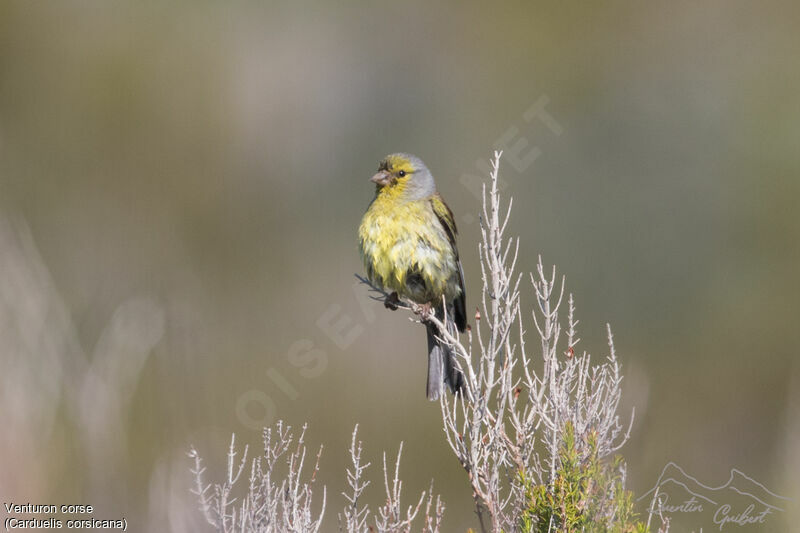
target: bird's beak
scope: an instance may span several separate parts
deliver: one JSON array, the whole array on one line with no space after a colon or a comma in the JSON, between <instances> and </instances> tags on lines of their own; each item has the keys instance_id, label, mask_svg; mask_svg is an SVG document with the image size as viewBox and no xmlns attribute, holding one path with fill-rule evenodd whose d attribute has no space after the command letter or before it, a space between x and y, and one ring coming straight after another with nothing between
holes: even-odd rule
<instances>
[{"instance_id":1,"label":"bird's beak","mask_svg":"<svg viewBox=\"0 0 800 533\"><path fill-rule=\"evenodd\" d=\"M371 181L380 186L385 186L389 184L391 180L391 175L388 171L382 170L375 174L370 180Z\"/></svg>"}]
</instances>

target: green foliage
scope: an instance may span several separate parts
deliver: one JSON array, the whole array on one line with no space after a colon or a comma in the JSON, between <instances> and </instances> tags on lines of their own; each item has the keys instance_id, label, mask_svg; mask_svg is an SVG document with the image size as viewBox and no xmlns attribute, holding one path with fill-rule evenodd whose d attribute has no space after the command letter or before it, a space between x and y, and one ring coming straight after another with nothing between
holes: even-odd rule
<instances>
[{"instance_id":1,"label":"green foliage","mask_svg":"<svg viewBox=\"0 0 800 533\"><path fill-rule=\"evenodd\" d=\"M525 533L580 532L613 533L648 533L647 525L637 520L633 507L632 493L624 489L622 472L623 462L621 456L616 456L611 461L599 458L596 433L592 432L581 442L577 442L572 424L568 422L565 426L563 434L564 439L559 455L560 462L551 486L534 484L524 473L520 473L520 481L525 491L528 508L523 511L519 528Z\"/></svg>"}]
</instances>

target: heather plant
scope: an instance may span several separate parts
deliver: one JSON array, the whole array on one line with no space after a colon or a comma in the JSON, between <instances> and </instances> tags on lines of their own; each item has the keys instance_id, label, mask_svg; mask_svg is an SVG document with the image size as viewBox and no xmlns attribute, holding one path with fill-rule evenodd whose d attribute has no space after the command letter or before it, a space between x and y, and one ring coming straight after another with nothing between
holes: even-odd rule
<instances>
[{"instance_id":1,"label":"heather plant","mask_svg":"<svg viewBox=\"0 0 800 533\"><path fill-rule=\"evenodd\" d=\"M634 415L625 425L619 415L622 377L610 327L607 328L608 352L597 362L589 352L579 350L574 298L565 294L564 279L557 277L555 267L546 271L541 260L527 277L516 271L520 239L505 237L513 201L503 204L497 187L501 152L495 152L488 184L484 185L479 250L482 288L473 325L462 338L448 331L443 320L430 313L430 307L400 300L398 306L412 313L418 322L436 325L441 341L451 346L466 384L463 394L440 396L440 407L445 437L470 486L480 527L482 532L649 532L652 516L643 524L634 513L631 493L625 489L626 467L618 452L628 438ZM197 493L208 521L225 532L318 531L324 508L315 516L310 509L314 473L305 484L299 484L305 449L288 457L289 473L279 484L272 475L265 477L264 460L254 460L255 481L269 477L269 483L251 481L246 497L234 506L227 498L238 477L229 464L228 480L212 490L202 482L200 462L196 463ZM414 527L426 532L441 531L444 504L429 491L405 509L400 505L399 452L392 475L384 454L383 469L386 504L374 513L360 499L370 483L354 430L347 473L346 508L338 515L341 532L409 532ZM529 318L522 311L523 288L530 282L533 310ZM270 519L251 520L254 502L268 509ZM375 300L382 301L390 295L360 277L373 293ZM669 525L663 522L660 531L666 531Z\"/></svg>"},{"instance_id":2,"label":"heather plant","mask_svg":"<svg viewBox=\"0 0 800 533\"><path fill-rule=\"evenodd\" d=\"M648 531L646 524L638 520L633 508L632 494L624 488L624 466L621 456L615 456L610 462L599 459L597 433L590 432L584 447L577 443L571 422L566 422L563 433L564 440L559 455L559 465L551 485L535 484L521 471L519 480L525 491L525 497L528 507L522 510L519 527L522 533L546 533L550 531L562 531L567 532L590 531L601 533L642 533ZM587 452L587 457L580 453L581 448Z\"/></svg>"}]
</instances>

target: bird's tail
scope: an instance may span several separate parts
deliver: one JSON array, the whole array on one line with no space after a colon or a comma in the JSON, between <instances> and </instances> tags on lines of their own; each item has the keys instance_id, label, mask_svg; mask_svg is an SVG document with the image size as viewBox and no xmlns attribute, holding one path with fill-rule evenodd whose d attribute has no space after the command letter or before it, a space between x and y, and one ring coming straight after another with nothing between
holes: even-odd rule
<instances>
[{"instance_id":1,"label":"bird's tail","mask_svg":"<svg viewBox=\"0 0 800 533\"><path fill-rule=\"evenodd\" d=\"M465 389L464 375L457 369L456 356L451 347L437 339L438 329L434 324L427 324L428 364L427 397L432 401L439 399L443 389L443 384L447 384L452 393L464 393ZM456 335L456 326L451 318L452 314L448 314L446 325L450 333ZM444 313L437 309L436 315L440 320L444 319Z\"/></svg>"}]
</instances>

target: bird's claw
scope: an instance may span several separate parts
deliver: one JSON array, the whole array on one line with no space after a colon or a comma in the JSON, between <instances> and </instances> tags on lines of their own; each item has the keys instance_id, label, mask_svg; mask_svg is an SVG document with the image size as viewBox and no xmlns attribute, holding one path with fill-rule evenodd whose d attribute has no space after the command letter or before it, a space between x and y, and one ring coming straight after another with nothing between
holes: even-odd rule
<instances>
[{"instance_id":1,"label":"bird's claw","mask_svg":"<svg viewBox=\"0 0 800 533\"><path fill-rule=\"evenodd\" d=\"M422 322L428 322L434 315L434 311L432 305L428 303L418 305L415 311L419 315Z\"/></svg>"},{"instance_id":2,"label":"bird's claw","mask_svg":"<svg viewBox=\"0 0 800 533\"><path fill-rule=\"evenodd\" d=\"M393 292L385 298L384 302L384 306L388 309L394 311L398 309L400 301L399 297L397 292Z\"/></svg>"}]
</instances>

